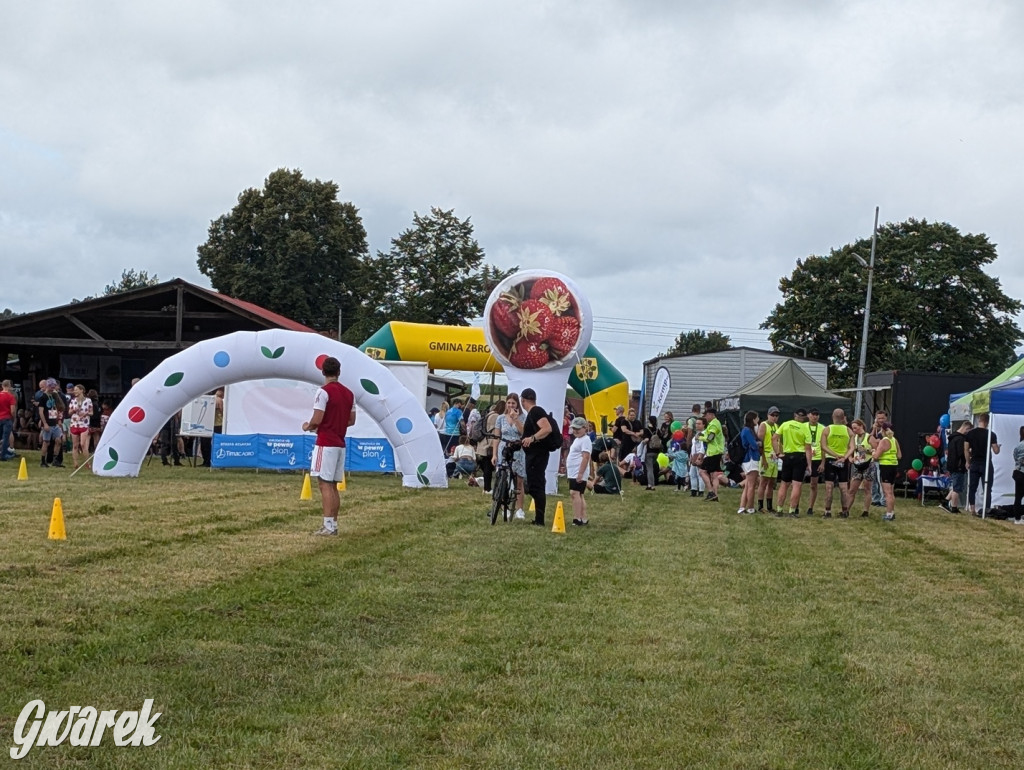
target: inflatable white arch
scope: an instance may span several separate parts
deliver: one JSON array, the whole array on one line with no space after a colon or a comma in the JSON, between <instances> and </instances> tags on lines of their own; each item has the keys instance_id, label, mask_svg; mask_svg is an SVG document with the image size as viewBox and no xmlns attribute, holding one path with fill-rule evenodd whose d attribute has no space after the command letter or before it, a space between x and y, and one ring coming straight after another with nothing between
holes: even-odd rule
<instances>
[{"instance_id":1,"label":"inflatable white arch","mask_svg":"<svg viewBox=\"0 0 1024 770\"><path fill-rule=\"evenodd\" d=\"M434 425L415 396L396 379L388 369L355 348L317 334L276 329L258 332L239 332L198 343L166 359L130 390L108 420L93 460L93 473L102 476L137 476L152 441L169 419L191 401L221 386L254 379L275 378L298 380L317 385L324 383L319 364L330 355L341 362L340 382L353 392L356 404L378 423L393 446L403 472L403 486L447 487L447 479L444 458Z\"/></svg>"}]
</instances>

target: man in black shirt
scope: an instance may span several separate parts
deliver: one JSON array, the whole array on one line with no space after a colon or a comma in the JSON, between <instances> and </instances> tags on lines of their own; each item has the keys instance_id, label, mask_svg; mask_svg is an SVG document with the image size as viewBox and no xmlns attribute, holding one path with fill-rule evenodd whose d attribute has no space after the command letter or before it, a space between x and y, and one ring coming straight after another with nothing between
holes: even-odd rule
<instances>
[{"instance_id":1,"label":"man in black shirt","mask_svg":"<svg viewBox=\"0 0 1024 770\"><path fill-rule=\"evenodd\" d=\"M969 473L968 502L968 508L972 513L976 513L976 494L978 485L984 476L985 480L986 496L984 510L990 510L993 476L993 464L989 459L986 447L991 446L992 454L999 454L1000 449L996 434L989 431L989 417L986 413L978 417L978 426L969 431L966 435L967 459Z\"/></svg>"},{"instance_id":2,"label":"man in black shirt","mask_svg":"<svg viewBox=\"0 0 1024 770\"><path fill-rule=\"evenodd\" d=\"M949 438L947 449L947 469L950 473L951 479L951 487L946 499L940 506L949 513L958 513L961 500L966 496L967 469L966 446L966 435L973 425L968 421L963 421L954 433Z\"/></svg>"},{"instance_id":3,"label":"man in black shirt","mask_svg":"<svg viewBox=\"0 0 1024 770\"><path fill-rule=\"evenodd\" d=\"M523 446L525 457L527 493L533 498L535 509L535 519L530 523L540 526L545 525L546 493L546 470L550 452L540 443L552 431L558 429L550 421L546 412L536 404L536 392L531 388L524 388L519 396L526 414L523 426Z\"/></svg>"}]
</instances>

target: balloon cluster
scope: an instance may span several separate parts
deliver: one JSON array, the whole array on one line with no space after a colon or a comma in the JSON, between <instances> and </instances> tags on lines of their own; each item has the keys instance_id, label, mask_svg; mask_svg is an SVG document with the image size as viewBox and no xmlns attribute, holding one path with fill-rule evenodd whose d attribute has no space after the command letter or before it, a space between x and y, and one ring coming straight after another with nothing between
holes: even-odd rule
<instances>
[{"instance_id":1,"label":"balloon cluster","mask_svg":"<svg viewBox=\"0 0 1024 770\"><path fill-rule=\"evenodd\" d=\"M907 479L911 482L916 482L927 465L930 474L938 472L941 463L939 453L942 443L939 433L949 427L950 419L948 414L944 414L940 419L936 433L928 436L921 451L923 458L915 458L911 464L911 468L907 473Z\"/></svg>"}]
</instances>

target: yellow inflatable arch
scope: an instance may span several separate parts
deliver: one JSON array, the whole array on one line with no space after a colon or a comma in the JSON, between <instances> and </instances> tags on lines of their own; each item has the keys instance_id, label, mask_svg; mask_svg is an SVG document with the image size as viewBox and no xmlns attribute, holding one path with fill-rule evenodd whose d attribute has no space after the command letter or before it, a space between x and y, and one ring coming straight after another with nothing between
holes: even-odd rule
<instances>
[{"instance_id":1,"label":"yellow inflatable arch","mask_svg":"<svg viewBox=\"0 0 1024 770\"><path fill-rule=\"evenodd\" d=\"M403 322L389 322L358 347L372 358L380 360L411 361L426 362L431 368L486 372L500 372L504 369L491 353L482 328L423 324ZM610 424L614 419L614 406L628 404L629 392L627 379L591 344L570 373L569 385L583 400L586 417L602 429L602 417Z\"/></svg>"}]
</instances>

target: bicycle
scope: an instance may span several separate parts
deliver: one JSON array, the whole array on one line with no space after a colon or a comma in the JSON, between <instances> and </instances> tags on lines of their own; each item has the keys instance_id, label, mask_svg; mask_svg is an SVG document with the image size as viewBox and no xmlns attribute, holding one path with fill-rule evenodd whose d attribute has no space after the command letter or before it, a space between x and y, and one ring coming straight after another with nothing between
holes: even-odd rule
<instances>
[{"instance_id":1,"label":"bicycle","mask_svg":"<svg viewBox=\"0 0 1024 770\"><path fill-rule=\"evenodd\" d=\"M521 441L506 441L503 449L501 461L495 471L492 486L492 503L490 513L490 521L493 526L496 522L499 510L501 511L503 522L508 522L512 520L513 514L511 507L516 497L516 475L512 468L514 455L522 446Z\"/></svg>"}]
</instances>

